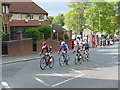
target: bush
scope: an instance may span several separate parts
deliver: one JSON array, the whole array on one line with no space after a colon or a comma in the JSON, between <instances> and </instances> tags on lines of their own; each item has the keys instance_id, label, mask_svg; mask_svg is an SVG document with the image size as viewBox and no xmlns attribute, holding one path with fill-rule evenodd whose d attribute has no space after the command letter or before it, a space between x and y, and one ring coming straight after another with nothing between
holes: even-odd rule
<instances>
[{"instance_id":1,"label":"bush","mask_svg":"<svg viewBox=\"0 0 120 90\"><path fill-rule=\"evenodd\" d=\"M25 33L26 37L29 38L33 38L33 40L41 40L40 35L40 34L39 30L35 28L32 28L25 31Z\"/></svg>"},{"instance_id":2,"label":"bush","mask_svg":"<svg viewBox=\"0 0 120 90\"><path fill-rule=\"evenodd\" d=\"M50 38L51 32L52 31L51 26L47 25L42 25L44 26L39 26L38 29L40 32L43 32L45 37L43 38L47 39Z\"/></svg>"},{"instance_id":3,"label":"bush","mask_svg":"<svg viewBox=\"0 0 120 90\"><path fill-rule=\"evenodd\" d=\"M2 34L2 41L7 41L7 36L3 31Z\"/></svg>"},{"instance_id":4,"label":"bush","mask_svg":"<svg viewBox=\"0 0 120 90\"><path fill-rule=\"evenodd\" d=\"M68 35L69 34L65 33L65 39L69 39Z\"/></svg>"}]
</instances>

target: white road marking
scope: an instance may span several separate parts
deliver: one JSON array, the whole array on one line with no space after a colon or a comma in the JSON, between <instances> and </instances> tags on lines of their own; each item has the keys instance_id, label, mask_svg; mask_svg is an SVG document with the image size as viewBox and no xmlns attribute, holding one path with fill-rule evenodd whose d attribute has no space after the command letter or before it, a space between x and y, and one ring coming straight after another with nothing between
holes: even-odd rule
<instances>
[{"instance_id":1,"label":"white road marking","mask_svg":"<svg viewBox=\"0 0 120 90\"><path fill-rule=\"evenodd\" d=\"M38 76L63 76L59 74L59 75L56 73L52 74L35 74Z\"/></svg>"},{"instance_id":2,"label":"white road marking","mask_svg":"<svg viewBox=\"0 0 120 90\"><path fill-rule=\"evenodd\" d=\"M82 75L76 76L72 78L66 80L53 85L51 86L54 87L55 87L64 83L74 79L80 77L84 75L83 73Z\"/></svg>"},{"instance_id":3,"label":"white road marking","mask_svg":"<svg viewBox=\"0 0 120 90\"><path fill-rule=\"evenodd\" d=\"M117 58L119 56L113 56L115 57L111 57L113 58Z\"/></svg>"},{"instance_id":4,"label":"white road marking","mask_svg":"<svg viewBox=\"0 0 120 90\"><path fill-rule=\"evenodd\" d=\"M64 75L56 73L54 73L55 75L63 77Z\"/></svg>"},{"instance_id":5,"label":"white road marking","mask_svg":"<svg viewBox=\"0 0 120 90\"><path fill-rule=\"evenodd\" d=\"M42 80L36 77L35 78L35 79L46 86L50 86L50 85L46 83Z\"/></svg>"},{"instance_id":6,"label":"white road marking","mask_svg":"<svg viewBox=\"0 0 120 90\"><path fill-rule=\"evenodd\" d=\"M1 82L2 85L6 88L10 88L10 86L5 82Z\"/></svg>"},{"instance_id":7,"label":"white road marking","mask_svg":"<svg viewBox=\"0 0 120 90\"><path fill-rule=\"evenodd\" d=\"M82 72L74 69L70 69L73 71L78 73L82 73Z\"/></svg>"}]
</instances>

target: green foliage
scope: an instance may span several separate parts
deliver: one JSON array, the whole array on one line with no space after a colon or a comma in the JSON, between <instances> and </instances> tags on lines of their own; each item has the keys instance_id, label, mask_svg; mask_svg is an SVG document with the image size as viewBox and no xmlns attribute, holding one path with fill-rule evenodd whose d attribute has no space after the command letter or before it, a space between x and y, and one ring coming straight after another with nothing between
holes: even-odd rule
<instances>
[{"instance_id":1,"label":"green foliage","mask_svg":"<svg viewBox=\"0 0 120 90\"><path fill-rule=\"evenodd\" d=\"M65 39L69 39L68 36L67 32L65 32Z\"/></svg>"},{"instance_id":2,"label":"green foliage","mask_svg":"<svg viewBox=\"0 0 120 90\"><path fill-rule=\"evenodd\" d=\"M41 40L40 35L40 34L39 30L35 28L32 28L25 31L25 33L26 37L29 38L33 38L33 40Z\"/></svg>"},{"instance_id":3,"label":"green foliage","mask_svg":"<svg viewBox=\"0 0 120 90\"><path fill-rule=\"evenodd\" d=\"M52 31L51 26L47 25L42 25L44 26L40 26L37 28L39 31L44 33L44 38L46 39L50 38L51 32Z\"/></svg>"},{"instance_id":4,"label":"green foliage","mask_svg":"<svg viewBox=\"0 0 120 90\"><path fill-rule=\"evenodd\" d=\"M48 16L48 18L51 19L49 20L53 22L54 18L53 16Z\"/></svg>"},{"instance_id":5,"label":"green foliage","mask_svg":"<svg viewBox=\"0 0 120 90\"><path fill-rule=\"evenodd\" d=\"M70 30L74 30L74 33L82 34L81 33L83 30L84 29L83 26L85 26L85 18L83 17L84 15L84 13L86 9L89 5L87 2L82 2L84 3L78 2L77 2L74 0L72 0L71 4L67 6L70 6L68 7L72 8L72 10L65 14L65 25L67 25L67 28Z\"/></svg>"},{"instance_id":6,"label":"green foliage","mask_svg":"<svg viewBox=\"0 0 120 90\"><path fill-rule=\"evenodd\" d=\"M116 2L94 2L88 7L90 8L87 8L85 15L84 13L84 18L86 18L87 22L91 27L95 34L96 33L99 31L99 10L101 10L100 13L100 32L103 32L103 30L106 34L107 35L109 34L109 30L110 30L110 34L114 34L115 32L112 31L117 30L118 24L118 19L117 21L118 13L117 6Z\"/></svg>"},{"instance_id":7,"label":"green foliage","mask_svg":"<svg viewBox=\"0 0 120 90\"><path fill-rule=\"evenodd\" d=\"M2 41L7 41L7 36L3 31L2 34Z\"/></svg>"},{"instance_id":8,"label":"green foliage","mask_svg":"<svg viewBox=\"0 0 120 90\"><path fill-rule=\"evenodd\" d=\"M64 26L65 23L64 22L65 16L63 14L59 14L58 17L57 15L53 21L53 24L57 24L61 26Z\"/></svg>"}]
</instances>

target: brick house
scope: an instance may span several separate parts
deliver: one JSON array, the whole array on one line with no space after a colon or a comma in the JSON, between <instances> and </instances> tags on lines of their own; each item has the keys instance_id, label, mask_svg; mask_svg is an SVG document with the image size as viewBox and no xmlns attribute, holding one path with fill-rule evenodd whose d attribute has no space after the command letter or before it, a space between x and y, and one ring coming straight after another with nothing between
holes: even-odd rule
<instances>
[{"instance_id":1,"label":"brick house","mask_svg":"<svg viewBox=\"0 0 120 90\"><path fill-rule=\"evenodd\" d=\"M51 22L48 18L48 13L36 4L35 3L31 1L32 2L2 2L2 6L3 22L3 31L7 34L10 39L16 39L17 35L17 34L18 31L22 31L23 35L23 39L24 38L24 34L25 30L26 30L33 27L37 27L43 25L50 25L51 23Z\"/></svg>"}]
</instances>

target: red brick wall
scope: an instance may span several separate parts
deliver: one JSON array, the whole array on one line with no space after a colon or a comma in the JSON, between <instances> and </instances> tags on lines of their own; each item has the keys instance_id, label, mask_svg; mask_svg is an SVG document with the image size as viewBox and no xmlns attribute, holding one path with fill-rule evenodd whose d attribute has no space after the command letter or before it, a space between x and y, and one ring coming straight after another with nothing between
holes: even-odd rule
<instances>
[{"instance_id":1,"label":"red brick wall","mask_svg":"<svg viewBox=\"0 0 120 90\"><path fill-rule=\"evenodd\" d=\"M61 41L53 40L52 42L49 38L47 41L46 39L47 44L51 46L52 46L52 51L54 52L59 50ZM37 52L40 52L42 47L43 40L39 41L37 41ZM65 40L65 41L68 46L70 51L72 48L72 40Z\"/></svg>"},{"instance_id":2,"label":"red brick wall","mask_svg":"<svg viewBox=\"0 0 120 90\"><path fill-rule=\"evenodd\" d=\"M7 42L8 46L8 56L12 56L23 55L32 54L33 52L33 43L32 39L28 39L24 40L20 40L22 41L18 40L10 41Z\"/></svg>"},{"instance_id":3,"label":"red brick wall","mask_svg":"<svg viewBox=\"0 0 120 90\"><path fill-rule=\"evenodd\" d=\"M23 21L12 21L10 22L10 26L33 26L46 25L50 25L50 21L42 21L44 22L37 21L33 21L35 20L31 21L33 20L27 22Z\"/></svg>"},{"instance_id":4,"label":"red brick wall","mask_svg":"<svg viewBox=\"0 0 120 90\"><path fill-rule=\"evenodd\" d=\"M5 25L6 23L7 29L7 34L10 34L10 27L9 18L8 14L3 14L3 21Z\"/></svg>"}]
</instances>

